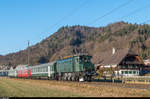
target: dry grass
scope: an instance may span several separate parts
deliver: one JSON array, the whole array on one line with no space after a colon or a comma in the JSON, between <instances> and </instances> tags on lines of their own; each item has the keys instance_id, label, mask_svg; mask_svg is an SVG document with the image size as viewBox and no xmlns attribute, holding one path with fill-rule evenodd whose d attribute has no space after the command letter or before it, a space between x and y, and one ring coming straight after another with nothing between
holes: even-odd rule
<instances>
[{"instance_id":1,"label":"dry grass","mask_svg":"<svg viewBox=\"0 0 150 99\"><path fill-rule=\"evenodd\" d=\"M150 73L148 73L143 76L150 76Z\"/></svg>"},{"instance_id":2,"label":"dry grass","mask_svg":"<svg viewBox=\"0 0 150 99\"><path fill-rule=\"evenodd\" d=\"M71 82L64 82L60 81L60 82L55 81L41 80L36 80L18 79L0 78L0 97L149 97L150 95L150 91L146 90L138 89L120 88L116 87L104 86L98 86L88 85L83 83Z\"/></svg>"}]
</instances>

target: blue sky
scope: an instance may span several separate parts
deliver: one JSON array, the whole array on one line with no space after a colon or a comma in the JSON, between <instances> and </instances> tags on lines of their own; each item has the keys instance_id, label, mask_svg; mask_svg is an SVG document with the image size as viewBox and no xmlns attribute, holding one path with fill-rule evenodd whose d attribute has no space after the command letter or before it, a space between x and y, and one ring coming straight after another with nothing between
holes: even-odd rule
<instances>
[{"instance_id":1,"label":"blue sky","mask_svg":"<svg viewBox=\"0 0 150 99\"><path fill-rule=\"evenodd\" d=\"M1 33L0 40L0 53L1 55L5 55L9 53L16 52L27 48L27 41L30 40L30 44L33 45L39 42L53 33L57 31L60 27L68 25L70 26L75 25L83 25L92 26L96 27L105 26L108 24L120 21L124 21L132 23L138 23L138 24L142 23L147 20L150 20L150 0L130 0L131 2L127 5L116 10L99 20L91 24L89 24L99 17L104 15L113 9L124 3L130 1L128 0L0 0L0 35ZM131 12L140 8L144 8L141 10L136 13L131 14ZM127 16L123 18L122 19L123 16ZM144 6L149 6L147 7Z\"/></svg>"}]
</instances>

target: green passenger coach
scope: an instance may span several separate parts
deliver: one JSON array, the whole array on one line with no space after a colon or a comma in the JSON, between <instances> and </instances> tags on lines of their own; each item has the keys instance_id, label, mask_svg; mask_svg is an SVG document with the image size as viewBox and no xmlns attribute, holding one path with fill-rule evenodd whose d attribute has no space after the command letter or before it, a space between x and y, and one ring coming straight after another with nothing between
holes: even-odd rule
<instances>
[{"instance_id":1,"label":"green passenger coach","mask_svg":"<svg viewBox=\"0 0 150 99\"><path fill-rule=\"evenodd\" d=\"M45 77L50 79L51 77L51 79L54 78L54 66L55 62L50 62L52 63L48 63L35 66L30 66L29 68L31 71L31 78L41 78Z\"/></svg>"}]
</instances>

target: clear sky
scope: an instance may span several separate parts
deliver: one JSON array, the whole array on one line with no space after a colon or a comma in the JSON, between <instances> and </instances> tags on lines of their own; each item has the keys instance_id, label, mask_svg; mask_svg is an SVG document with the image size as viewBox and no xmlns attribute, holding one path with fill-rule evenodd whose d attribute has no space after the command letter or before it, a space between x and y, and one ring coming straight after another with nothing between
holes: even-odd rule
<instances>
[{"instance_id":1,"label":"clear sky","mask_svg":"<svg viewBox=\"0 0 150 99\"><path fill-rule=\"evenodd\" d=\"M57 31L60 27L68 25L70 26L75 25L84 25L97 27L104 26L111 23L117 22L122 20L126 22L135 23L142 23L145 21L150 20L150 0L0 0L0 35L1 33L0 40L0 53L1 55L5 55L9 53L16 52L24 49L27 48L27 41L30 40L30 44L33 45L39 42L53 33ZM129 1L130 2L126 5L118 8L117 7ZM105 16L102 19L101 16ZM99 20L95 19L99 18Z\"/></svg>"}]
</instances>

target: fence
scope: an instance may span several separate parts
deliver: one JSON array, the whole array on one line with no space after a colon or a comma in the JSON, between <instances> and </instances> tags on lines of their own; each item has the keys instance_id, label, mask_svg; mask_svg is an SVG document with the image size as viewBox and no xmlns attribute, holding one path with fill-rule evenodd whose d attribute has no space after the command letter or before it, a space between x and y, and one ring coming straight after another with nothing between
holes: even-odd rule
<instances>
[{"instance_id":1,"label":"fence","mask_svg":"<svg viewBox=\"0 0 150 99\"><path fill-rule=\"evenodd\" d=\"M126 76L122 78L122 82L125 83L138 83L141 84L139 83L144 84L150 84L150 76Z\"/></svg>"}]
</instances>

